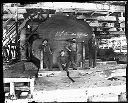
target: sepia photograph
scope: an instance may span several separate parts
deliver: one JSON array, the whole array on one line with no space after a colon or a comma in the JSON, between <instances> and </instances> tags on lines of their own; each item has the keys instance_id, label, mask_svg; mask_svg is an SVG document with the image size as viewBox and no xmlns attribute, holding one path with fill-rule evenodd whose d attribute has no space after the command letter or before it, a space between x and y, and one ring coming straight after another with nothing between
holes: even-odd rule
<instances>
[{"instance_id":1,"label":"sepia photograph","mask_svg":"<svg viewBox=\"0 0 128 103\"><path fill-rule=\"evenodd\" d=\"M127 102L126 77L126 72L128 60L127 54L128 26L128 10L127 1L86 1L84 2L45 2L7 3L3 3L1 12L2 14L2 27L3 31L2 42L3 73L4 103L32 103L65 102Z\"/></svg>"}]
</instances>

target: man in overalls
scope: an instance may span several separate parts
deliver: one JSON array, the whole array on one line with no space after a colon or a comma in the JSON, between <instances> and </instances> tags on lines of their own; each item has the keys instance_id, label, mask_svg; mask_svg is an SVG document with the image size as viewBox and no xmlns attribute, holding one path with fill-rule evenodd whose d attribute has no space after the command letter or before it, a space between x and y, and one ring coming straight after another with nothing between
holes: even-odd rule
<instances>
[{"instance_id":1,"label":"man in overalls","mask_svg":"<svg viewBox=\"0 0 128 103\"><path fill-rule=\"evenodd\" d=\"M73 38L66 47L66 48L69 52L71 63L71 64L73 68L73 70L76 70L77 68L76 62L77 58L76 43L76 40L77 39Z\"/></svg>"},{"instance_id":2,"label":"man in overalls","mask_svg":"<svg viewBox=\"0 0 128 103\"><path fill-rule=\"evenodd\" d=\"M97 42L95 36L95 34L92 34L92 38L90 39L88 43L89 53L89 68L95 68L96 66L97 50Z\"/></svg>"},{"instance_id":3,"label":"man in overalls","mask_svg":"<svg viewBox=\"0 0 128 103\"><path fill-rule=\"evenodd\" d=\"M53 60L52 62L53 58L52 60L52 54L53 54L50 46L47 39L44 39L42 42L40 49L43 50L43 59L46 66L46 68L49 68L47 69L52 70L52 66L53 62L52 64Z\"/></svg>"}]
</instances>

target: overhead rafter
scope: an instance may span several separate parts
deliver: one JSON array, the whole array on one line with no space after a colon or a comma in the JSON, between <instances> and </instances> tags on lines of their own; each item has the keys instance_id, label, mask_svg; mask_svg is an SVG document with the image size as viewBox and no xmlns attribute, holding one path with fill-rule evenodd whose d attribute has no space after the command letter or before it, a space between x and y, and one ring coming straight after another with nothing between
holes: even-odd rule
<instances>
[{"instance_id":1,"label":"overhead rafter","mask_svg":"<svg viewBox=\"0 0 128 103\"><path fill-rule=\"evenodd\" d=\"M75 11L78 12L82 12L86 11L85 12L90 10L91 11L104 11L119 12L125 12L125 7L123 6L118 6L105 4L89 3L82 3L66 2L42 2L44 3L30 4L23 7L18 7L19 12L22 10L30 9L34 8L41 9L39 8L46 9L50 9L63 11L67 10L71 11L70 10L73 12ZM10 9L11 11L15 11L17 7L15 7L3 6L3 10Z\"/></svg>"},{"instance_id":2,"label":"overhead rafter","mask_svg":"<svg viewBox=\"0 0 128 103\"><path fill-rule=\"evenodd\" d=\"M40 9L47 10L45 9L54 10L54 13L50 14L49 15L50 18L52 14L53 15L56 12L60 11L68 15L68 14L73 13L76 15L77 19L83 19L90 22L91 20L96 21L94 20L98 20L99 24L101 22L112 22L112 23L116 21L115 16L115 14L117 14L121 13L122 15L119 19L120 23L125 21L125 17L123 17L123 15L125 12L125 6L115 5L110 5L112 4L107 2L97 3L94 2L92 3L84 2L86 3L70 2L39 2L41 3L33 4L28 4L23 7L19 6L17 6L17 5L13 7L7 6L3 6L3 10L10 10L15 16L15 10L19 9L18 10L18 18L20 19L24 19L23 14L27 12L26 9ZM4 14L3 17L4 18L8 19L10 16L8 14ZM43 13L44 15L46 14L44 13ZM112 14L114 15L111 15Z\"/></svg>"}]
</instances>

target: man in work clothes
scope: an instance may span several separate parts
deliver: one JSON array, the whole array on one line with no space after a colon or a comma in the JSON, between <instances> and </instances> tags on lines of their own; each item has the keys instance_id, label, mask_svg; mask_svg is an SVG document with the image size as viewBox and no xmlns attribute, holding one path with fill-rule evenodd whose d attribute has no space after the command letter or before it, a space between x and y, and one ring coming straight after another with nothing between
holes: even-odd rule
<instances>
[{"instance_id":1,"label":"man in work clothes","mask_svg":"<svg viewBox=\"0 0 128 103\"><path fill-rule=\"evenodd\" d=\"M77 58L76 44L76 39L74 39L76 38L72 39L66 47L66 48L69 52L71 63L72 66L75 71L77 68L76 62Z\"/></svg>"},{"instance_id":2,"label":"man in work clothes","mask_svg":"<svg viewBox=\"0 0 128 103\"><path fill-rule=\"evenodd\" d=\"M92 34L92 38L90 39L88 43L89 51L89 67L91 68L95 68L96 66L97 50L97 42L95 36L95 34Z\"/></svg>"},{"instance_id":3,"label":"man in work clothes","mask_svg":"<svg viewBox=\"0 0 128 103\"><path fill-rule=\"evenodd\" d=\"M52 60L52 54L53 54L50 46L47 39L46 39L42 41L42 45L41 43L40 49L43 50L43 60L46 66L46 68L49 68L47 69L52 70L52 66L53 62L52 64L53 60L52 62L53 58Z\"/></svg>"}]
</instances>

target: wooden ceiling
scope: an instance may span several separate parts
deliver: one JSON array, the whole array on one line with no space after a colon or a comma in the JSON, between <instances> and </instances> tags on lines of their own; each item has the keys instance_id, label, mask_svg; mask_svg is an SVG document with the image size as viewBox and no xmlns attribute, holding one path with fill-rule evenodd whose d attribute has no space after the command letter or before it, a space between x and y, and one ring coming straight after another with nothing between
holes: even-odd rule
<instances>
[{"instance_id":1,"label":"wooden ceiling","mask_svg":"<svg viewBox=\"0 0 128 103\"><path fill-rule=\"evenodd\" d=\"M42 9L43 11L48 10L49 10L49 16L54 15L55 13L60 11L68 15L72 15L76 17L79 19L87 21L90 25L91 26L94 28L96 27L99 32L104 30L101 28L109 28L108 31L112 31L116 30L116 34L118 34L116 29L113 29L117 27L115 27L115 23L118 22L120 23L120 28L124 28L121 30L121 34L123 29L123 33L124 35L125 27L125 7L126 1L89 1L87 2L52 2L48 2L30 3L25 3L23 4L17 3L3 4L3 20L6 20L10 18L11 17L15 18L16 16L16 11L18 14L18 18L19 20L24 18L23 15L26 11L32 9L33 11L33 8L39 10L37 9ZM103 26L106 22L107 24L107 25L103 27ZM46 12L41 12L44 14L46 14ZM113 34L115 33L111 33L109 34ZM100 33L103 34L105 33Z\"/></svg>"}]
</instances>

